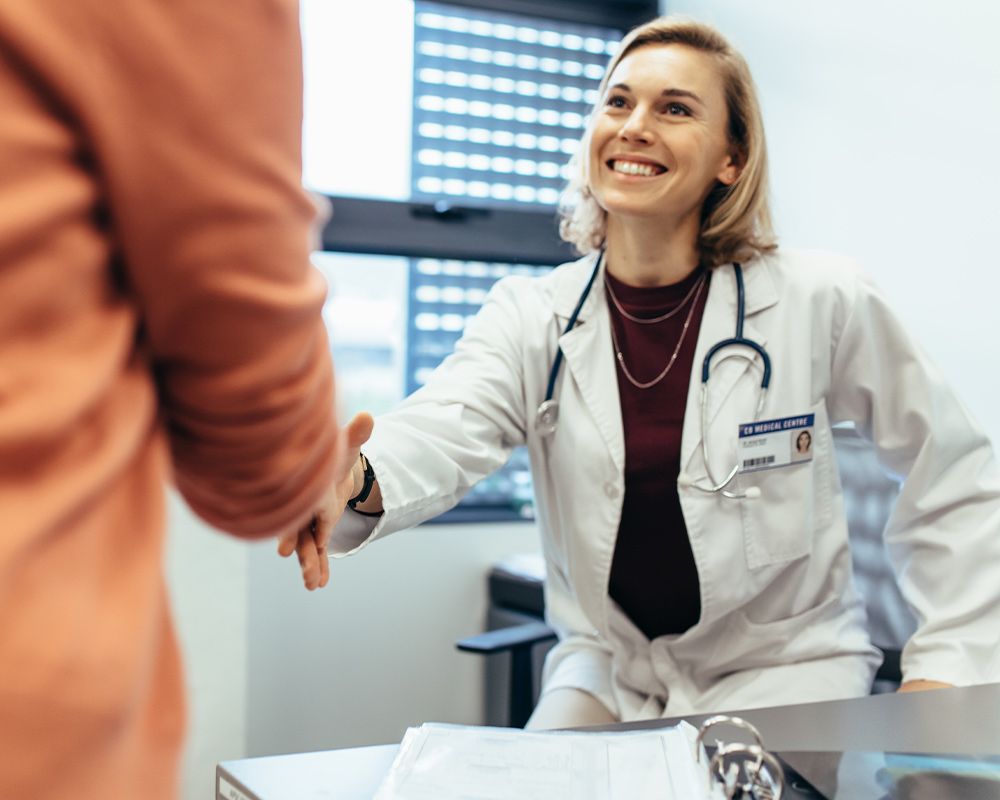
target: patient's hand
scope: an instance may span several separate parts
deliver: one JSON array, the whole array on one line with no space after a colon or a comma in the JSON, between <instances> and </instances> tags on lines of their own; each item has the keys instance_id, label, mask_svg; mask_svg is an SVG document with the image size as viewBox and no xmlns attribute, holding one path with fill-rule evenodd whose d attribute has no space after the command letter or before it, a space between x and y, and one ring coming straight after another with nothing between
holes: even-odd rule
<instances>
[{"instance_id":1,"label":"patient's hand","mask_svg":"<svg viewBox=\"0 0 1000 800\"><path fill-rule=\"evenodd\" d=\"M278 540L278 554L286 558L296 551L301 568L304 585L309 590L324 587L329 579L329 561L327 555L327 547L332 530L344 512L348 500L359 493L363 484L363 474L359 464L360 447L370 438L374 424L372 416L366 412L360 412L341 431L345 438L347 450L343 474L336 476L333 483L323 496L311 520L299 531L286 534Z\"/></svg>"},{"instance_id":2,"label":"patient's hand","mask_svg":"<svg viewBox=\"0 0 1000 800\"><path fill-rule=\"evenodd\" d=\"M951 688L955 685L949 683L932 680L917 679L917 680L904 681L898 690L900 692L910 692L946 688Z\"/></svg>"}]
</instances>

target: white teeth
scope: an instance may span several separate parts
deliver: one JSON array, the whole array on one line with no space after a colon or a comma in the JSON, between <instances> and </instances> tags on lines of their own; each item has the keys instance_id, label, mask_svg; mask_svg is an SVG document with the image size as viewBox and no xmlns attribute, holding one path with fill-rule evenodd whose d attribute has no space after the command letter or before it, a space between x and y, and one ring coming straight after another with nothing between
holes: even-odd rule
<instances>
[{"instance_id":1,"label":"white teeth","mask_svg":"<svg viewBox=\"0 0 1000 800\"><path fill-rule=\"evenodd\" d=\"M625 174L647 177L651 177L658 174L657 169L651 165L637 162L618 160L613 161L613 169L617 172Z\"/></svg>"}]
</instances>

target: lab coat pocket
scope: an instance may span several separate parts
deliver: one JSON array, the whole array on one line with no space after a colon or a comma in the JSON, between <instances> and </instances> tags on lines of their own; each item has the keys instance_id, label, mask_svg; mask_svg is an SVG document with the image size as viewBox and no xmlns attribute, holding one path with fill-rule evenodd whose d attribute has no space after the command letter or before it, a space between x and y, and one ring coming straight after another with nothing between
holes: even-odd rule
<instances>
[{"instance_id":1,"label":"lab coat pocket","mask_svg":"<svg viewBox=\"0 0 1000 800\"><path fill-rule=\"evenodd\" d=\"M780 651L788 655L793 649L797 658L815 658L829 654L831 647L828 636L819 634L820 630L829 632L831 624L837 626L835 620L841 614L839 598L827 596L816 605L799 612L770 619L753 619L754 609L746 608L736 612L734 623L738 641L743 642L746 648L740 655L746 667L774 663L775 654Z\"/></svg>"},{"instance_id":2,"label":"lab coat pocket","mask_svg":"<svg viewBox=\"0 0 1000 800\"><path fill-rule=\"evenodd\" d=\"M786 563L810 554L816 533L832 522L832 467L834 456L832 439L824 402L810 408L815 417L813 433L813 459L775 468L746 474L740 477L743 488L756 487L761 491L758 498L741 500L745 551L747 567L752 570Z\"/></svg>"}]
</instances>

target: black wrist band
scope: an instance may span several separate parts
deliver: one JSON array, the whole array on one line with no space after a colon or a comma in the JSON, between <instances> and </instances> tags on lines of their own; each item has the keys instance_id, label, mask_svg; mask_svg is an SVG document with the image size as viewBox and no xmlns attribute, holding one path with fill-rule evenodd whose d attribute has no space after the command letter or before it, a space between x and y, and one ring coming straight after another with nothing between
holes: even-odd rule
<instances>
[{"instance_id":1,"label":"black wrist band","mask_svg":"<svg viewBox=\"0 0 1000 800\"><path fill-rule=\"evenodd\" d=\"M375 475L370 463L363 453L358 453L363 466L363 485L358 494L347 501L347 507L356 511L356 506L366 500L369 496L373 487L375 479Z\"/></svg>"},{"instance_id":2,"label":"black wrist band","mask_svg":"<svg viewBox=\"0 0 1000 800\"><path fill-rule=\"evenodd\" d=\"M366 517L370 517L374 518L381 517L384 513L383 511L375 512L367 512L356 508L352 509L353 513Z\"/></svg>"}]
</instances>

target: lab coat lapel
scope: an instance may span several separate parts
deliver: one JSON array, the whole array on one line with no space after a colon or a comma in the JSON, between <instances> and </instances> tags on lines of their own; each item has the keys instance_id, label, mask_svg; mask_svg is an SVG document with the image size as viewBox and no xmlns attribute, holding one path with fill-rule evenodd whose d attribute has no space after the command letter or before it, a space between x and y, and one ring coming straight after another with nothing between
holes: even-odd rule
<instances>
[{"instance_id":1,"label":"lab coat lapel","mask_svg":"<svg viewBox=\"0 0 1000 800\"><path fill-rule=\"evenodd\" d=\"M624 439L616 374L611 342L610 325L603 285L603 265L573 329L559 338L559 345L563 352L567 370L576 384L587 408L607 445L611 458L619 469L624 470ZM566 324L591 274L596 255L577 261L578 269L567 271L566 277L557 288L554 305L562 327Z\"/></svg>"},{"instance_id":2,"label":"lab coat lapel","mask_svg":"<svg viewBox=\"0 0 1000 800\"><path fill-rule=\"evenodd\" d=\"M737 317L737 291L734 270L731 264L715 268L712 279L700 330L694 359L685 415L681 459L682 469L687 469L694 452L700 447L703 436L701 414L702 367L707 353L717 342L734 337ZM737 353L737 347L723 349L713 357L706 397L707 424L711 425L743 376L760 383L759 355L755 360L756 366L752 368L747 358L722 358L728 353ZM766 261L759 259L744 266L745 304L744 336L766 347L766 337L753 325L753 315L778 302L778 295ZM748 418L754 411L750 407L747 412ZM743 352L752 353L748 348L742 348Z\"/></svg>"}]
</instances>

